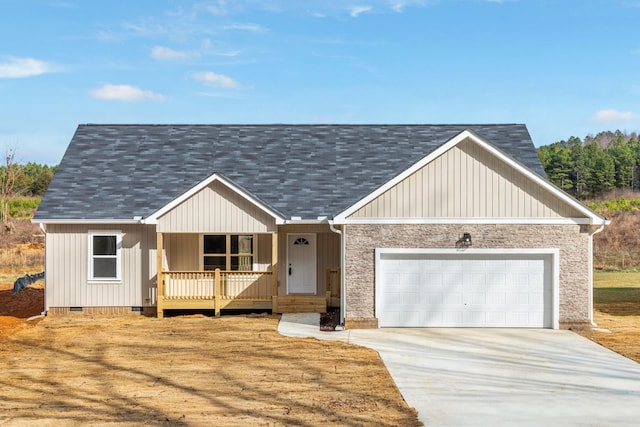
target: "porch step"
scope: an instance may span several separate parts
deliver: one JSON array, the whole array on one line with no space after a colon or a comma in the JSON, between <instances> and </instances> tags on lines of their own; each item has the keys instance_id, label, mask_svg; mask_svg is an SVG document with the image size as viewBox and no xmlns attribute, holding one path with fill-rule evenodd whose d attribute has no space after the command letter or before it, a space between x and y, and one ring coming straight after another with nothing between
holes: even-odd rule
<instances>
[{"instance_id":1,"label":"porch step","mask_svg":"<svg viewBox=\"0 0 640 427\"><path fill-rule=\"evenodd\" d=\"M273 298L274 305L273 312L278 313L325 313L327 310L327 304L326 297L318 296L296 295L278 296Z\"/></svg>"}]
</instances>

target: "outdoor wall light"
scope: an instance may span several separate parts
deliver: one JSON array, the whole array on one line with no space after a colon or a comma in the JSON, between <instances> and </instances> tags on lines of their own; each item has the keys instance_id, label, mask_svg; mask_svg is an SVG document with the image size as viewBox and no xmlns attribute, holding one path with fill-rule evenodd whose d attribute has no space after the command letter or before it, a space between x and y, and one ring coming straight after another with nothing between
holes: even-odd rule
<instances>
[{"instance_id":1,"label":"outdoor wall light","mask_svg":"<svg viewBox=\"0 0 640 427\"><path fill-rule=\"evenodd\" d=\"M459 247L469 247L472 245L472 241L471 234L469 233L463 233L463 236L456 242L456 246Z\"/></svg>"}]
</instances>

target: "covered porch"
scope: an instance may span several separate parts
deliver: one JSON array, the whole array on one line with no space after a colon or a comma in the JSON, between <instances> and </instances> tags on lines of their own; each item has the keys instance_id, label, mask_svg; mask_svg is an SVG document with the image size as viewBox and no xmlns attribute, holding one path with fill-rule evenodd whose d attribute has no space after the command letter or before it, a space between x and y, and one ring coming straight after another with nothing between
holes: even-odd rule
<instances>
[{"instance_id":1,"label":"covered porch","mask_svg":"<svg viewBox=\"0 0 640 427\"><path fill-rule=\"evenodd\" d=\"M302 294L290 294L286 285L290 269L279 271L279 258L287 256L286 243L287 234L274 232L250 235L254 247L241 257L244 261L227 265L234 269L208 269L207 254L203 254L203 240L210 235L204 234L166 233L157 232L157 272L157 317L162 318L167 310L213 310L218 317L222 310L269 310L274 313L311 312L326 312L328 307L340 307L340 269L333 266L324 253L334 251L335 242L327 243L320 237L317 264L317 281L314 292ZM219 233L215 236L226 236L228 242L234 235ZM226 254L227 259L237 256Z\"/></svg>"}]
</instances>

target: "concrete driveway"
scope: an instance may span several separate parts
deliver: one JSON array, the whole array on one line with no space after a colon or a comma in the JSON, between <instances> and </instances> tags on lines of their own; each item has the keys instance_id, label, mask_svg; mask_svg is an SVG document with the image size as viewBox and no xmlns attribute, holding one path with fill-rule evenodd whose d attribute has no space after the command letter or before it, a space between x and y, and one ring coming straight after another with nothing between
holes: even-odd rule
<instances>
[{"instance_id":1,"label":"concrete driveway","mask_svg":"<svg viewBox=\"0 0 640 427\"><path fill-rule=\"evenodd\" d=\"M428 426L500 426L640 426L640 365L582 337L564 330L518 329L414 329L410 328L319 332L317 315L283 315L279 328L281 334L343 341L366 346L378 351L405 400L418 411L419 418Z\"/></svg>"}]
</instances>

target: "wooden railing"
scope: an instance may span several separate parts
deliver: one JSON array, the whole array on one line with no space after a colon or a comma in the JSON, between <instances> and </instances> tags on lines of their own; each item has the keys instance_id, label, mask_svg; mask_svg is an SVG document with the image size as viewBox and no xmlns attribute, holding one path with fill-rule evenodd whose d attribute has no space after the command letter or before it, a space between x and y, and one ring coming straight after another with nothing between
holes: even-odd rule
<instances>
[{"instance_id":1,"label":"wooden railing","mask_svg":"<svg viewBox=\"0 0 640 427\"><path fill-rule=\"evenodd\" d=\"M333 307L340 306L340 301L341 293L340 288L341 282L340 273L340 269L327 268L325 277L326 281L326 291L327 305Z\"/></svg>"},{"instance_id":2,"label":"wooden railing","mask_svg":"<svg viewBox=\"0 0 640 427\"><path fill-rule=\"evenodd\" d=\"M213 271L165 271L163 283L164 287L161 294L166 300L203 300L219 298L224 299L255 300L271 300L273 295L277 295L277 288L271 271L226 271L217 270Z\"/></svg>"}]
</instances>

